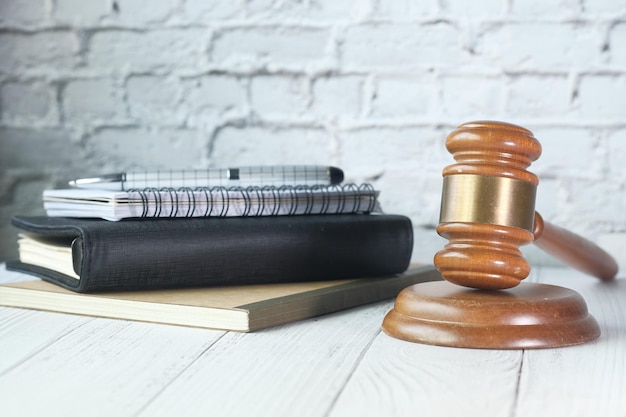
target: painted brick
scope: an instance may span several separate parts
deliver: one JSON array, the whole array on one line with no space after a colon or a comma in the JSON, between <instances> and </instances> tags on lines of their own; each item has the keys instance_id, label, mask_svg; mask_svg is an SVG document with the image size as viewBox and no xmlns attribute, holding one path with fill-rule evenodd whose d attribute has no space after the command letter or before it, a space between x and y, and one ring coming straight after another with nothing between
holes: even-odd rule
<instances>
[{"instance_id":1,"label":"painted brick","mask_svg":"<svg viewBox=\"0 0 626 417\"><path fill-rule=\"evenodd\" d=\"M140 76L131 76L127 81L127 99L131 116L146 124L168 125L169 124L180 124L184 117L181 113L180 104L182 94L182 90L177 79L163 79L163 77L150 75Z\"/></svg>"},{"instance_id":2,"label":"painted brick","mask_svg":"<svg viewBox=\"0 0 626 417\"><path fill-rule=\"evenodd\" d=\"M603 16L608 15L612 16L621 15L626 11L626 5L622 2L617 1L613 0L583 0L583 8L585 12L594 15L601 15Z\"/></svg>"},{"instance_id":3,"label":"painted brick","mask_svg":"<svg viewBox=\"0 0 626 417\"><path fill-rule=\"evenodd\" d=\"M207 150L202 139L202 134L194 130L182 129L106 128L99 130L86 140L86 149L92 155L97 155L97 161L103 171L155 169L190 169L206 167L206 158Z\"/></svg>"},{"instance_id":4,"label":"painted brick","mask_svg":"<svg viewBox=\"0 0 626 417\"><path fill-rule=\"evenodd\" d=\"M122 88L114 82L108 79L100 79L96 80L76 80L71 82L66 85L62 92L63 112L66 119L73 121L85 123L96 122L107 122L111 119L117 119L126 117L126 110Z\"/></svg>"},{"instance_id":5,"label":"painted brick","mask_svg":"<svg viewBox=\"0 0 626 417\"><path fill-rule=\"evenodd\" d=\"M601 146L600 135L597 131L584 128L545 128L528 126L542 145L542 155L532 166L535 173L543 178L554 178L559 179L568 178L601 180L603 176L607 158L605 147Z\"/></svg>"},{"instance_id":6,"label":"painted brick","mask_svg":"<svg viewBox=\"0 0 626 417\"><path fill-rule=\"evenodd\" d=\"M216 35L213 46L212 55L212 61L220 65L259 68L306 68L312 66L329 66L332 62L331 57L326 56L330 46L330 32L326 29L302 27L285 27L270 26L266 27L251 27L227 29Z\"/></svg>"},{"instance_id":7,"label":"painted brick","mask_svg":"<svg viewBox=\"0 0 626 417\"><path fill-rule=\"evenodd\" d=\"M401 175L418 177L429 173L439 175L442 167L452 162L451 156L444 149L445 134L439 131L428 128L408 128L396 129L388 127L374 127L339 133L340 149L339 147L340 164L360 180L375 178L395 172Z\"/></svg>"},{"instance_id":8,"label":"painted brick","mask_svg":"<svg viewBox=\"0 0 626 417\"><path fill-rule=\"evenodd\" d=\"M366 178L363 180L371 183L380 193L379 199L382 209L389 213L402 214L410 217L415 227L426 225L434 228L438 224L442 189L442 179L440 174L428 172L422 172L420 176L410 172L402 172L395 170L386 172L379 178L372 181ZM402 187L397 187L398 182L405 185ZM430 231L435 234L434 230Z\"/></svg>"},{"instance_id":9,"label":"painted brick","mask_svg":"<svg viewBox=\"0 0 626 417\"><path fill-rule=\"evenodd\" d=\"M544 176L542 172L538 172L535 168L540 162L531 164L530 171L535 172L539 178L539 184L537 188L536 200L535 207L536 211L542 215L546 221L553 221L559 218L563 205L568 205L562 203L561 188L562 180L558 180L548 174L548 177Z\"/></svg>"},{"instance_id":10,"label":"painted brick","mask_svg":"<svg viewBox=\"0 0 626 417\"><path fill-rule=\"evenodd\" d=\"M562 182L562 188L563 198L559 218L553 222L584 236L595 236L604 225L611 224L617 220L623 222L626 209L626 200L623 195L625 191L623 182L606 181L603 187L597 186L597 181L591 180L585 180L567 179Z\"/></svg>"},{"instance_id":11,"label":"painted brick","mask_svg":"<svg viewBox=\"0 0 626 417\"><path fill-rule=\"evenodd\" d=\"M245 115L247 111L246 87L243 81L236 77L220 75L213 75L187 79L182 82L183 96L183 111L190 119L192 125L202 124L203 120L209 117L241 117Z\"/></svg>"},{"instance_id":12,"label":"painted brick","mask_svg":"<svg viewBox=\"0 0 626 417\"><path fill-rule=\"evenodd\" d=\"M582 12L582 6L580 0L513 0L512 7L512 12L515 16L532 17L537 17L541 18L547 16L576 16Z\"/></svg>"},{"instance_id":13,"label":"painted brick","mask_svg":"<svg viewBox=\"0 0 626 417\"><path fill-rule=\"evenodd\" d=\"M376 2L375 17L397 20L400 20L416 18L421 18L434 15L438 9L437 0L423 0L419 1L409 0L388 0L384 1Z\"/></svg>"},{"instance_id":14,"label":"painted brick","mask_svg":"<svg viewBox=\"0 0 626 417\"><path fill-rule=\"evenodd\" d=\"M133 25L140 25L165 21L175 10L179 2L176 0L150 0L148 8L145 1L141 0L116 0L117 6L116 21L124 24Z\"/></svg>"},{"instance_id":15,"label":"painted brick","mask_svg":"<svg viewBox=\"0 0 626 417\"><path fill-rule=\"evenodd\" d=\"M485 60L484 64L500 66L509 69L552 69L569 70L573 67L578 67L596 64L600 62L602 43L602 35L600 29L591 24L561 23L539 23L522 23L500 24L491 29L486 31L477 44L476 50Z\"/></svg>"},{"instance_id":16,"label":"painted brick","mask_svg":"<svg viewBox=\"0 0 626 417\"><path fill-rule=\"evenodd\" d=\"M162 29L147 31L115 30L104 30L95 32L90 39L87 60L88 67L94 70L135 71L145 71L168 70L179 68L195 68L205 62L205 51L209 36L208 30L192 28L190 29Z\"/></svg>"},{"instance_id":17,"label":"painted brick","mask_svg":"<svg viewBox=\"0 0 626 417\"><path fill-rule=\"evenodd\" d=\"M536 209L542 216L544 220L561 227L570 228L574 222L571 218L570 206L572 198L569 181L562 178L558 179L550 178L544 178L540 176L540 181L537 193Z\"/></svg>"},{"instance_id":18,"label":"painted brick","mask_svg":"<svg viewBox=\"0 0 626 417\"><path fill-rule=\"evenodd\" d=\"M47 31L29 33L0 33L0 71L12 72L19 74L26 70L31 70L38 72L67 70L74 67L77 63L78 42L77 38L72 32L65 30Z\"/></svg>"},{"instance_id":19,"label":"painted brick","mask_svg":"<svg viewBox=\"0 0 626 417\"><path fill-rule=\"evenodd\" d=\"M372 11L372 2L368 0L338 1L334 0L319 0L315 2L310 2L309 10L305 12L304 17L322 20L326 19L339 21L346 20L354 21L355 20L360 20L369 16Z\"/></svg>"},{"instance_id":20,"label":"painted brick","mask_svg":"<svg viewBox=\"0 0 626 417\"><path fill-rule=\"evenodd\" d=\"M401 23L397 24L372 24L349 27L346 31L342 49L342 62L347 68L390 69L396 70L420 67L430 68L445 65L455 65L464 61L466 55L461 49L459 32L451 25L444 22L416 24Z\"/></svg>"},{"instance_id":21,"label":"painted brick","mask_svg":"<svg viewBox=\"0 0 626 417\"><path fill-rule=\"evenodd\" d=\"M58 119L58 113L56 105L55 93L54 89L44 83L39 82L35 83L7 83L0 86L0 109L3 120L11 122L24 123L33 123L42 122L55 123Z\"/></svg>"},{"instance_id":22,"label":"painted brick","mask_svg":"<svg viewBox=\"0 0 626 417\"><path fill-rule=\"evenodd\" d=\"M211 162L212 166L221 167L232 165L289 164L330 164L334 163L331 151L331 137L323 130L314 128L246 127L241 128L226 126L217 132L212 143Z\"/></svg>"},{"instance_id":23,"label":"painted brick","mask_svg":"<svg viewBox=\"0 0 626 417\"><path fill-rule=\"evenodd\" d=\"M313 84L313 110L316 116L325 118L336 119L346 117L351 118L355 118L359 116L364 98L363 97L363 92L365 80L361 77L355 76L335 76L316 79Z\"/></svg>"},{"instance_id":24,"label":"painted brick","mask_svg":"<svg viewBox=\"0 0 626 417\"><path fill-rule=\"evenodd\" d=\"M14 0L2 0L0 3L0 26L11 26L30 25L42 23L46 17L46 0L32 0L28 1Z\"/></svg>"},{"instance_id":25,"label":"painted brick","mask_svg":"<svg viewBox=\"0 0 626 417\"><path fill-rule=\"evenodd\" d=\"M244 10L242 7L241 1L227 0L214 0L210 1L202 0L186 0L183 6L186 19L193 21L205 21L209 22L215 19L230 19L240 17L244 14Z\"/></svg>"},{"instance_id":26,"label":"painted brick","mask_svg":"<svg viewBox=\"0 0 626 417\"><path fill-rule=\"evenodd\" d=\"M436 102L437 98L437 88L431 77L418 78L410 77L380 77L377 82L376 93L371 106L371 116L375 118L393 118L422 117L437 108Z\"/></svg>"},{"instance_id":27,"label":"painted brick","mask_svg":"<svg viewBox=\"0 0 626 417\"><path fill-rule=\"evenodd\" d=\"M503 89L503 82L497 77L465 76L460 75L458 76L444 76L441 81L442 95L442 110L445 115L460 120L467 120L476 119L480 120L497 118L501 116L503 112L503 102L504 98Z\"/></svg>"},{"instance_id":28,"label":"painted brick","mask_svg":"<svg viewBox=\"0 0 626 417\"><path fill-rule=\"evenodd\" d=\"M612 233L603 233L598 235L598 244L604 249L612 255L617 262L620 273L619 276L623 275L623 271L626 270L626 245L623 244L626 240L626 234L622 229L620 234L616 232Z\"/></svg>"},{"instance_id":29,"label":"painted brick","mask_svg":"<svg viewBox=\"0 0 626 417\"><path fill-rule=\"evenodd\" d=\"M340 133L339 164L346 172L346 181L357 183L368 182L381 192L380 199L382 207L386 212L404 214L411 217L416 225L420 224L437 225L441 195L441 169L453 161L452 157L444 150L445 132L428 128L405 128L401 129L383 128L369 128Z\"/></svg>"},{"instance_id":30,"label":"painted brick","mask_svg":"<svg viewBox=\"0 0 626 417\"><path fill-rule=\"evenodd\" d=\"M308 80L302 77L274 76L257 76L252 79L250 85L250 91L252 111L264 117L281 117L286 115L295 116L300 116L304 115L308 107L309 99L308 84Z\"/></svg>"},{"instance_id":31,"label":"painted brick","mask_svg":"<svg viewBox=\"0 0 626 417\"><path fill-rule=\"evenodd\" d=\"M444 15L460 16L472 18L480 17L481 18L491 18L501 16L506 12L507 4L507 0L486 0L478 2L468 1L470 2L451 0L441 0L441 8Z\"/></svg>"},{"instance_id":32,"label":"painted brick","mask_svg":"<svg viewBox=\"0 0 626 417\"><path fill-rule=\"evenodd\" d=\"M145 7L136 0L34 0L26 2L0 0L0 261L16 248L14 236L5 232L10 213L34 214L42 188L64 185L68 176L135 168L162 168L284 163L330 163L342 166L349 181L371 181L380 191L385 211L410 215L418 237L415 256L430 263L433 253L442 246L432 228L436 226L441 195L441 169L454 161L444 148L446 135L460 122L489 118L517 123L532 130L543 144L545 154L530 168L541 176L537 207L547 219L593 237L626 230L625 147L626 53L621 46L626 42L625 4L611 0L488 0L473 3L449 0L284 1L280 0L155 0ZM542 262L549 258L530 255Z\"/></svg>"},{"instance_id":33,"label":"painted brick","mask_svg":"<svg viewBox=\"0 0 626 417\"><path fill-rule=\"evenodd\" d=\"M72 132L66 129L48 128L44 130L30 127L0 127L0 173L8 170L24 172L29 170L32 176L40 176L54 172L62 172L73 169L81 165L86 156L82 148L75 143Z\"/></svg>"},{"instance_id":34,"label":"painted brick","mask_svg":"<svg viewBox=\"0 0 626 417\"><path fill-rule=\"evenodd\" d=\"M87 2L83 0L55 0L53 4L52 16L55 21L64 24L74 24L80 26L87 26L96 24L106 17L110 17L113 12L110 0L91 0Z\"/></svg>"},{"instance_id":35,"label":"painted brick","mask_svg":"<svg viewBox=\"0 0 626 417\"><path fill-rule=\"evenodd\" d=\"M274 8L283 9L290 6L283 3L279 5L276 0L245 0L246 6L244 9L246 16L253 19L257 19L263 21L267 21L269 16L271 16L277 12L273 11Z\"/></svg>"},{"instance_id":36,"label":"painted brick","mask_svg":"<svg viewBox=\"0 0 626 417\"><path fill-rule=\"evenodd\" d=\"M512 76L508 84L508 91L506 109L507 114L514 114L520 117L561 118L566 117L571 107L572 93L570 90L570 83L566 75L520 75L518 76Z\"/></svg>"},{"instance_id":37,"label":"painted brick","mask_svg":"<svg viewBox=\"0 0 626 417\"><path fill-rule=\"evenodd\" d=\"M608 44L609 48L610 64L618 67L619 68L624 68L626 65L626 51L623 45L626 44L626 23L619 23L614 26L611 30L609 36L609 40Z\"/></svg>"},{"instance_id":38,"label":"painted brick","mask_svg":"<svg viewBox=\"0 0 626 417\"><path fill-rule=\"evenodd\" d=\"M579 90L579 114L582 119L587 120L600 119L605 120L610 119L619 120L623 120L624 114L624 108L626 108L626 76L600 75L589 75L581 78Z\"/></svg>"},{"instance_id":39,"label":"painted brick","mask_svg":"<svg viewBox=\"0 0 626 417\"><path fill-rule=\"evenodd\" d=\"M608 176L622 182L626 181L626 129L620 129L610 133L608 137L608 153L609 157L608 162Z\"/></svg>"},{"instance_id":40,"label":"painted brick","mask_svg":"<svg viewBox=\"0 0 626 417\"><path fill-rule=\"evenodd\" d=\"M329 21L359 20L364 18L370 14L372 10L372 2L368 0L338 1L334 0L317 0L313 2L303 1L278 2L271 0L254 0L248 2L247 9L248 16L256 19L261 18L273 21L283 21L287 19L302 19L318 21Z\"/></svg>"}]
</instances>

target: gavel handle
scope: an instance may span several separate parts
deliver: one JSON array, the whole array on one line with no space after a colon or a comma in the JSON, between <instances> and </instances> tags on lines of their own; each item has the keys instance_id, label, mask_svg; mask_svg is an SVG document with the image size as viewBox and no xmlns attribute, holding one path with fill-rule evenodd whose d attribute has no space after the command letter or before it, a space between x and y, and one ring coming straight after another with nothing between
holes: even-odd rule
<instances>
[{"instance_id":1,"label":"gavel handle","mask_svg":"<svg viewBox=\"0 0 626 417\"><path fill-rule=\"evenodd\" d=\"M560 227L556 226L544 221L542 217L537 213L535 213L534 224L534 243L544 251L574 268L605 281L613 279L616 275L618 271L618 266L614 258L602 249L590 241Z\"/></svg>"}]
</instances>

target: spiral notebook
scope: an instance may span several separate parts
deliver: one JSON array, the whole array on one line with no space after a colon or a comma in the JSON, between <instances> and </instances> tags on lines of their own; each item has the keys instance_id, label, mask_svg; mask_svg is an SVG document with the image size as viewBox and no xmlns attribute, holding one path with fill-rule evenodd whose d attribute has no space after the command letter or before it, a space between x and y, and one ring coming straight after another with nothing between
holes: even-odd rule
<instances>
[{"instance_id":1,"label":"spiral notebook","mask_svg":"<svg viewBox=\"0 0 626 417\"><path fill-rule=\"evenodd\" d=\"M344 184L325 186L255 186L245 187L154 188L134 189L123 191L117 191L93 189L63 189L45 190L43 194L44 209L49 217L59 217L100 218L113 221L129 218L265 216L323 214L367 213L382 212L378 199L379 192L369 184Z\"/></svg>"}]
</instances>

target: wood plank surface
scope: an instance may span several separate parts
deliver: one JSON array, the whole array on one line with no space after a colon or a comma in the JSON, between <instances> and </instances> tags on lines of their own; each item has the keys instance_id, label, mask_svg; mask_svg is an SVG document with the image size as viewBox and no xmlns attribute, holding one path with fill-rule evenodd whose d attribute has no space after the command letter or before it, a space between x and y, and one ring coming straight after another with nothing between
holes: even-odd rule
<instances>
[{"instance_id":1,"label":"wood plank surface","mask_svg":"<svg viewBox=\"0 0 626 417\"><path fill-rule=\"evenodd\" d=\"M622 417L626 416L626 291L626 279L606 284L565 268L536 269L530 280L570 287L583 295L603 332L599 340L585 345L558 349L517 351L457 349L414 344L394 339L381 332L380 323L393 304L392 300L248 334L235 333L6 308L0 308L0 416L162 416L166 415L203 416L404 416L585 416ZM0 282L16 278L0 268Z\"/></svg>"},{"instance_id":2,"label":"wood plank surface","mask_svg":"<svg viewBox=\"0 0 626 417\"><path fill-rule=\"evenodd\" d=\"M423 345L406 342L381 334L370 348L336 403L329 416L378 416L511 416L514 408L522 355L521 351L474 350Z\"/></svg>"},{"instance_id":3,"label":"wood plank surface","mask_svg":"<svg viewBox=\"0 0 626 417\"><path fill-rule=\"evenodd\" d=\"M225 333L216 331L105 319L90 319L74 321L73 331L66 331L75 317L43 312L36 312L21 318L20 327L30 330L30 335L36 340L32 343L22 330L16 331L13 326L6 325L12 315L0 310L0 340L10 353L23 349L27 354L16 359L14 366L5 364L5 370L0 377L0 416L125 416L133 415L165 389L167 385L189 366ZM41 338L37 334L43 324L51 321L45 316L63 316L58 327L45 332L49 342L41 349Z\"/></svg>"},{"instance_id":4,"label":"wood plank surface","mask_svg":"<svg viewBox=\"0 0 626 417\"><path fill-rule=\"evenodd\" d=\"M567 269L543 269L539 275L539 281L570 288L580 293L586 300L589 310L599 323L602 334L598 340L584 345L538 351L528 350L524 355L520 384L517 417L542 415L551 416L559 415L568 416L626 416L626 352L626 279L622 278L606 283Z\"/></svg>"},{"instance_id":5,"label":"wood plank surface","mask_svg":"<svg viewBox=\"0 0 626 417\"><path fill-rule=\"evenodd\" d=\"M380 302L368 307L363 307L249 334L229 333L203 355L143 411L142 416L164 416L179 415L188 417L201 416L325 416L340 391L374 338L380 331L380 323L384 314L391 306L391 302Z\"/></svg>"},{"instance_id":6,"label":"wood plank surface","mask_svg":"<svg viewBox=\"0 0 626 417\"><path fill-rule=\"evenodd\" d=\"M29 358L45 350L60 339L70 336L76 329L93 319L85 317L56 314L48 314L37 311L0 307L0 377Z\"/></svg>"}]
</instances>

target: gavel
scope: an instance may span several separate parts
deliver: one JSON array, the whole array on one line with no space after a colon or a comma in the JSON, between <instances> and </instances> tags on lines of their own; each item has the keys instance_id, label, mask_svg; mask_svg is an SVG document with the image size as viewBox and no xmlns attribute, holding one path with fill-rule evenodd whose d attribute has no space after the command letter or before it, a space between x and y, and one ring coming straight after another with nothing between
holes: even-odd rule
<instances>
[{"instance_id":1,"label":"gavel","mask_svg":"<svg viewBox=\"0 0 626 417\"><path fill-rule=\"evenodd\" d=\"M388 335L413 342L458 347L504 349L561 347L588 342L600 336L600 328L588 311L585 301L577 292L559 286L521 281L530 274L530 266L519 247L532 242L567 264L604 280L612 280L617 273L618 265L611 256L592 242L564 229L546 222L534 211L538 177L526 169L541 155L541 145L529 130L509 123L486 121L463 123L448 135L445 145L457 162L444 168L440 222L436 231L450 242L434 256L434 264L445 280L415 284L401 291L392 310L385 317L382 327Z\"/></svg>"},{"instance_id":2,"label":"gavel","mask_svg":"<svg viewBox=\"0 0 626 417\"><path fill-rule=\"evenodd\" d=\"M461 125L447 136L446 147L452 153L456 163L445 168L440 220L437 232L450 241L443 250L435 255L434 262L444 279L462 286L483 289L504 289L516 286L529 275L530 267L519 249L521 245L533 242L540 248L569 265L603 280L613 279L617 273L618 267L616 261L607 253L592 242L564 229L546 222L535 210L536 190L539 182L536 175L526 170L541 155L541 146L530 131L515 125L499 122L469 122Z\"/></svg>"}]
</instances>

